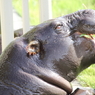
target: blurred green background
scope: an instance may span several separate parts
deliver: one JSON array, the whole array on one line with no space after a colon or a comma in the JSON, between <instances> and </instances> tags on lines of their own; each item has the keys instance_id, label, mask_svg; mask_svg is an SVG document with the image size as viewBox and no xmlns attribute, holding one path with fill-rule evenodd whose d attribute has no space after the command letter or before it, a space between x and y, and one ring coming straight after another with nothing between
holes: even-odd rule
<instances>
[{"instance_id":1,"label":"blurred green background","mask_svg":"<svg viewBox=\"0 0 95 95\"><path fill-rule=\"evenodd\" d=\"M51 18L54 18L64 15L77 11L83 9L95 9L95 0L51 0L52 2L52 15L53 17ZM95 88L95 65L93 65L91 66L85 70L79 75L77 79L78 79L83 86L88 86L94 88ZM32 25L36 25L40 23L39 20L39 0L29 0L29 7L30 23ZM22 16L22 5L21 7L22 3L22 0L12 0L13 2L13 6L19 15Z\"/></svg>"},{"instance_id":2,"label":"blurred green background","mask_svg":"<svg viewBox=\"0 0 95 95\"><path fill-rule=\"evenodd\" d=\"M53 18L67 14L77 11L81 9L87 9L85 8L91 9L95 9L95 0L51 0L52 2L52 12ZM33 25L39 24L39 0L29 0L29 9L30 19L30 23ZM22 5L21 7L22 3L22 0L11 0L13 1L13 5L16 10L19 14L21 17L22 13Z\"/></svg>"}]
</instances>

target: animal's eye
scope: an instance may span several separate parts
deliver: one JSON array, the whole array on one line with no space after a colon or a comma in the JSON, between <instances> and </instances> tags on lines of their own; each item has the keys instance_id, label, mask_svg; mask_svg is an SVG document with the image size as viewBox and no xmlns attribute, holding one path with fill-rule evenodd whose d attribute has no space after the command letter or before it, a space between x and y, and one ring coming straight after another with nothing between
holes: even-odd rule
<instances>
[{"instance_id":1,"label":"animal's eye","mask_svg":"<svg viewBox=\"0 0 95 95\"><path fill-rule=\"evenodd\" d=\"M63 25L61 24L59 24L55 26L56 31L57 30L61 30Z\"/></svg>"}]
</instances>

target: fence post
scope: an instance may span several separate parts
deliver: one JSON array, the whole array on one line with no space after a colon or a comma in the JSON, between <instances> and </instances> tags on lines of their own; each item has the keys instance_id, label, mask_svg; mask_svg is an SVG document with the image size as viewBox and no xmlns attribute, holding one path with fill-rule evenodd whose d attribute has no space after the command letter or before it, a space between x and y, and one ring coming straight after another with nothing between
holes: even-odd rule
<instances>
[{"instance_id":1,"label":"fence post","mask_svg":"<svg viewBox=\"0 0 95 95\"><path fill-rule=\"evenodd\" d=\"M12 9L13 11L12 4L12 0L0 0L0 4L1 18L1 29L2 33L1 31L2 39L2 50L4 50L7 45L14 39L13 26L13 16Z\"/></svg>"},{"instance_id":2,"label":"fence post","mask_svg":"<svg viewBox=\"0 0 95 95\"><path fill-rule=\"evenodd\" d=\"M30 23L29 18L29 7L28 0L22 0L23 12L22 19L23 17L23 34L24 34L28 31L30 30L30 25L29 21Z\"/></svg>"},{"instance_id":3,"label":"fence post","mask_svg":"<svg viewBox=\"0 0 95 95\"><path fill-rule=\"evenodd\" d=\"M51 6L52 0L39 0L40 8L40 22L42 22L52 18L52 4Z\"/></svg>"}]
</instances>

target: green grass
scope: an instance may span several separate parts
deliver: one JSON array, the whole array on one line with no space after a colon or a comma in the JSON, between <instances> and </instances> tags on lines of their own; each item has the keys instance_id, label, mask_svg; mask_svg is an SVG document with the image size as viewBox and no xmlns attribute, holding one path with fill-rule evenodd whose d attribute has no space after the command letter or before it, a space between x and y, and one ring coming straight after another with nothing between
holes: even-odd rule
<instances>
[{"instance_id":1,"label":"green grass","mask_svg":"<svg viewBox=\"0 0 95 95\"><path fill-rule=\"evenodd\" d=\"M78 77L79 82L84 86L87 87L87 86L90 87L95 88L95 65L93 65L89 67L81 73L80 74Z\"/></svg>"},{"instance_id":2,"label":"green grass","mask_svg":"<svg viewBox=\"0 0 95 95\"><path fill-rule=\"evenodd\" d=\"M95 9L95 0L52 0L52 12L53 18L54 18L64 15L77 11L83 9L88 9L86 8L91 9ZM89 86L95 88L95 80L94 82L95 78L95 65L91 66L87 69L82 72L78 77L78 79L82 84L84 86ZM30 21L31 25L36 25L40 23L39 18L39 3L38 1L40 0L29 0L29 7ZM11 0L13 1L13 5L16 10L21 17L22 15L22 3L21 1L23 0Z\"/></svg>"},{"instance_id":3,"label":"green grass","mask_svg":"<svg viewBox=\"0 0 95 95\"><path fill-rule=\"evenodd\" d=\"M94 2L93 4L94 0L52 0L52 12L53 18L68 14L79 10L82 9L87 9L85 8L94 9L95 4ZM39 20L39 0L29 0L29 7L30 21L31 25L36 25L40 23ZM19 14L21 17L22 13L22 0L11 0L13 1L13 5L16 10Z\"/></svg>"}]
</instances>

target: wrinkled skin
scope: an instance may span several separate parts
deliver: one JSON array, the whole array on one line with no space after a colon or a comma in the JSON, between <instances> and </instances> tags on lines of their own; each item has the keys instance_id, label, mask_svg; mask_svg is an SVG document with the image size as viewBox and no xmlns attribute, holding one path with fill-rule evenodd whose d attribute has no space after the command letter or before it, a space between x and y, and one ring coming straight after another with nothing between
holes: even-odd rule
<instances>
[{"instance_id":1,"label":"wrinkled skin","mask_svg":"<svg viewBox=\"0 0 95 95\"><path fill-rule=\"evenodd\" d=\"M0 57L0 95L67 95L66 92L69 93L71 92L71 89L65 89L63 85L64 85L64 78L70 82L77 77L78 74L83 70L92 64L95 63L95 46L93 41L84 37L80 37L80 36L81 35L76 32L80 30L76 27L78 26L80 21L86 17L91 17L89 16L95 17L95 11L93 10L82 10L69 15L50 20L43 23L34 27L34 28L24 35L16 39L8 45L8 46L5 50ZM38 54L27 56L27 53L26 48L31 41L34 41L32 40L36 40L39 42L40 46L40 51Z\"/></svg>"},{"instance_id":2,"label":"wrinkled skin","mask_svg":"<svg viewBox=\"0 0 95 95\"><path fill-rule=\"evenodd\" d=\"M80 32L86 34L84 33L88 34L92 34L95 33L95 19L93 19L89 17L90 18L86 18L80 21L78 27L77 25L77 30Z\"/></svg>"}]
</instances>

